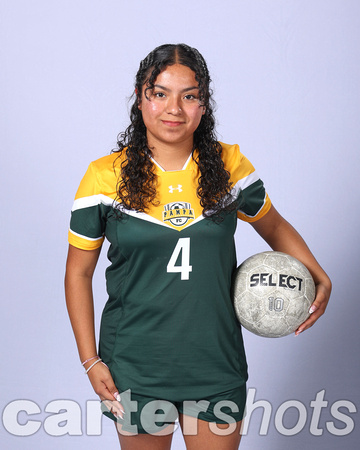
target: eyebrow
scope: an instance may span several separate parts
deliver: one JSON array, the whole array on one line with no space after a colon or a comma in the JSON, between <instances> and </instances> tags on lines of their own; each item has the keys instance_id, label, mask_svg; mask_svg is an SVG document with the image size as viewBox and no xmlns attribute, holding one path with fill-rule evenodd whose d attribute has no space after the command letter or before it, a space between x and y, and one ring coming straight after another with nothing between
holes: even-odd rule
<instances>
[{"instance_id":1,"label":"eyebrow","mask_svg":"<svg viewBox=\"0 0 360 450\"><path fill-rule=\"evenodd\" d=\"M193 87L189 87L182 90L181 92L185 92L193 90L199 90L199 87L197 86L191 86ZM168 88L167 88L164 86L157 84L156 85L155 83L154 88L159 88L164 90L168 92L172 91Z\"/></svg>"}]
</instances>

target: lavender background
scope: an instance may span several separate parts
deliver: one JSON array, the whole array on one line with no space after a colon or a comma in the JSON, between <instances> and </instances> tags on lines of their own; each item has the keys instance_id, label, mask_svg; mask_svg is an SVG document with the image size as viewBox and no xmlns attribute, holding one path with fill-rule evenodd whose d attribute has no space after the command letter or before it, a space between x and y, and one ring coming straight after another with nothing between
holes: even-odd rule
<instances>
[{"instance_id":1,"label":"lavender background","mask_svg":"<svg viewBox=\"0 0 360 450\"><path fill-rule=\"evenodd\" d=\"M256 399L268 402L272 409L267 437L260 434L262 419L260 408L254 412L241 446L242 450L356 449L359 441L359 413L342 408L342 420L335 419L330 406L345 399L359 409L360 394L358 269L359 265L358 200L359 147L360 3L356 0L289 0L161 1L71 0L47 1L3 0L0 4L1 206L1 336L0 408L3 420L0 426L0 443L5 449L98 449L100 445L117 448L117 438L111 422L104 418L101 436L87 436L86 417L86 401L97 399L81 369L64 302L63 283L69 215L76 188L89 162L108 153L115 145L116 136L128 123L128 98L133 90L133 79L140 60L158 44L185 42L200 49L207 61L213 78L220 141L238 143L262 176L276 208L298 229L334 282L333 296L326 315L309 331L296 338L264 339L244 332L250 368L249 388L256 389ZM66 399L80 405L72 413L82 435L54 436L51 411L44 411L50 402ZM11 435L4 424L5 407L17 400L28 400L39 407L30 415L20 411L17 422L25 426L28 420L41 422L39 430L30 436ZM290 401L304 404L306 421L300 433L285 437L275 419L278 408ZM268 248L247 224L239 224L237 236L238 261ZM95 276L96 315L98 321L106 299L103 272L107 262L104 251ZM283 426L291 430L299 421L299 411L293 406L283 415ZM316 427L311 403L323 389L325 401ZM325 425L331 421L336 429L356 427L352 432L339 437ZM173 449L185 449L180 432L175 432ZM64 422L64 430L76 429Z\"/></svg>"}]
</instances>

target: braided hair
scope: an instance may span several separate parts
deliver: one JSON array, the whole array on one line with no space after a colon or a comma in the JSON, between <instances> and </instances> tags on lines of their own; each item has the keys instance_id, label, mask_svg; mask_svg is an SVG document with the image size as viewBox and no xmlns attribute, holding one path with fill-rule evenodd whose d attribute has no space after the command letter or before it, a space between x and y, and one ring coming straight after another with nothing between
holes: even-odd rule
<instances>
[{"instance_id":1,"label":"braided hair","mask_svg":"<svg viewBox=\"0 0 360 450\"><path fill-rule=\"evenodd\" d=\"M215 135L215 122L213 110L212 92L209 85L211 81L205 60L197 50L184 44L165 44L156 48L141 61L135 80L135 100L130 111L130 126L118 136L116 152L127 154L121 165L121 171L117 186L117 200L119 204L119 208L132 209L142 212L146 212L150 204L157 205L156 191L157 179L151 159L151 151L148 147L146 129L139 106L141 102L142 87L146 85L145 93L153 89L158 75L170 65L179 64L189 67L195 74L195 78L198 83L200 104L205 107L205 112L198 127L194 133L194 138L193 157L200 170L200 177L197 192L205 217L212 217L221 220L221 212L232 209L230 191L231 186L230 175L225 169L221 158L222 148ZM195 158L194 154L195 148L197 151Z\"/></svg>"}]
</instances>

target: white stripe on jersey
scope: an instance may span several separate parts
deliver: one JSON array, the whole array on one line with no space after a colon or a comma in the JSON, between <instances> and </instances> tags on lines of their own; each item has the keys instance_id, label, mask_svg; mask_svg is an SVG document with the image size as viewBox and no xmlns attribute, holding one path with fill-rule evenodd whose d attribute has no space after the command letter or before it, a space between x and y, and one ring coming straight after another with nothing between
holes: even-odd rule
<instances>
[{"instance_id":1,"label":"white stripe on jersey","mask_svg":"<svg viewBox=\"0 0 360 450\"><path fill-rule=\"evenodd\" d=\"M93 195L93 196L83 197L75 200L73 205L72 212L77 210L99 205L99 204L103 204L109 206L120 204L112 199L102 194ZM171 226L166 223L159 220L145 213L127 209L120 207L121 212L133 217L166 227L173 230L178 231ZM85 239L96 240L101 238L91 239L86 237L78 234L70 230L74 234ZM204 217L203 216L201 216L192 222L196 222Z\"/></svg>"},{"instance_id":2,"label":"white stripe on jersey","mask_svg":"<svg viewBox=\"0 0 360 450\"><path fill-rule=\"evenodd\" d=\"M259 176L257 175L256 171L254 171L243 179L239 180L231 190L230 193L234 200L238 197L240 191L245 189L254 183L259 180ZM251 215L247 214L240 209L239 212L240 212L245 216L251 218L255 217L258 215L265 205L266 201L266 192L264 197L263 202L261 206L258 210L255 215Z\"/></svg>"},{"instance_id":3,"label":"white stripe on jersey","mask_svg":"<svg viewBox=\"0 0 360 450\"><path fill-rule=\"evenodd\" d=\"M103 238L103 236L101 236L97 238L91 238L87 236L82 235L74 231L70 228L69 227L69 231L74 235L86 240L91 241L95 241L93 242L100 240L104 239Z\"/></svg>"},{"instance_id":4,"label":"white stripe on jersey","mask_svg":"<svg viewBox=\"0 0 360 450\"><path fill-rule=\"evenodd\" d=\"M254 172L243 178L238 181L231 190L230 192L234 199L235 200L238 196L240 192L240 190L244 190L245 189L255 182L259 180L259 176L257 174L255 170Z\"/></svg>"},{"instance_id":5,"label":"white stripe on jersey","mask_svg":"<svg viewBox=\"0 0 360 450\"><path fill-rule=\"evenodd\" d=\"M108 206L113 204L114 202L113 198L108 197L103 194L99 194L90 196L86 197L83 197L75 200L73 206L72 211L74 211L85 208L99 205L100 204L108 205Z\"/></svg>"}]
</instances>

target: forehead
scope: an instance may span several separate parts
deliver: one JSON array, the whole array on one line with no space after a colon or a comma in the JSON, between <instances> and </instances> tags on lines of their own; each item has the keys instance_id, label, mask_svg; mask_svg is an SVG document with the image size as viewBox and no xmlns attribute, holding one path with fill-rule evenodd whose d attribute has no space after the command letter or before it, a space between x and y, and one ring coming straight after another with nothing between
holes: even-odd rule
<instances>
[{"instance_id":1,"label":"forehead","mask_svg":"<svg viewBox=\"0 0 360 450\"><path fill-rule=\"evenodd\" d=\"M154 84L160 84L167 87L173 86L198 87L198 83L196 79L195 72L188 67L180 64L174 64L165 68L157 77Z\"/></svg>"}]
</instances>

